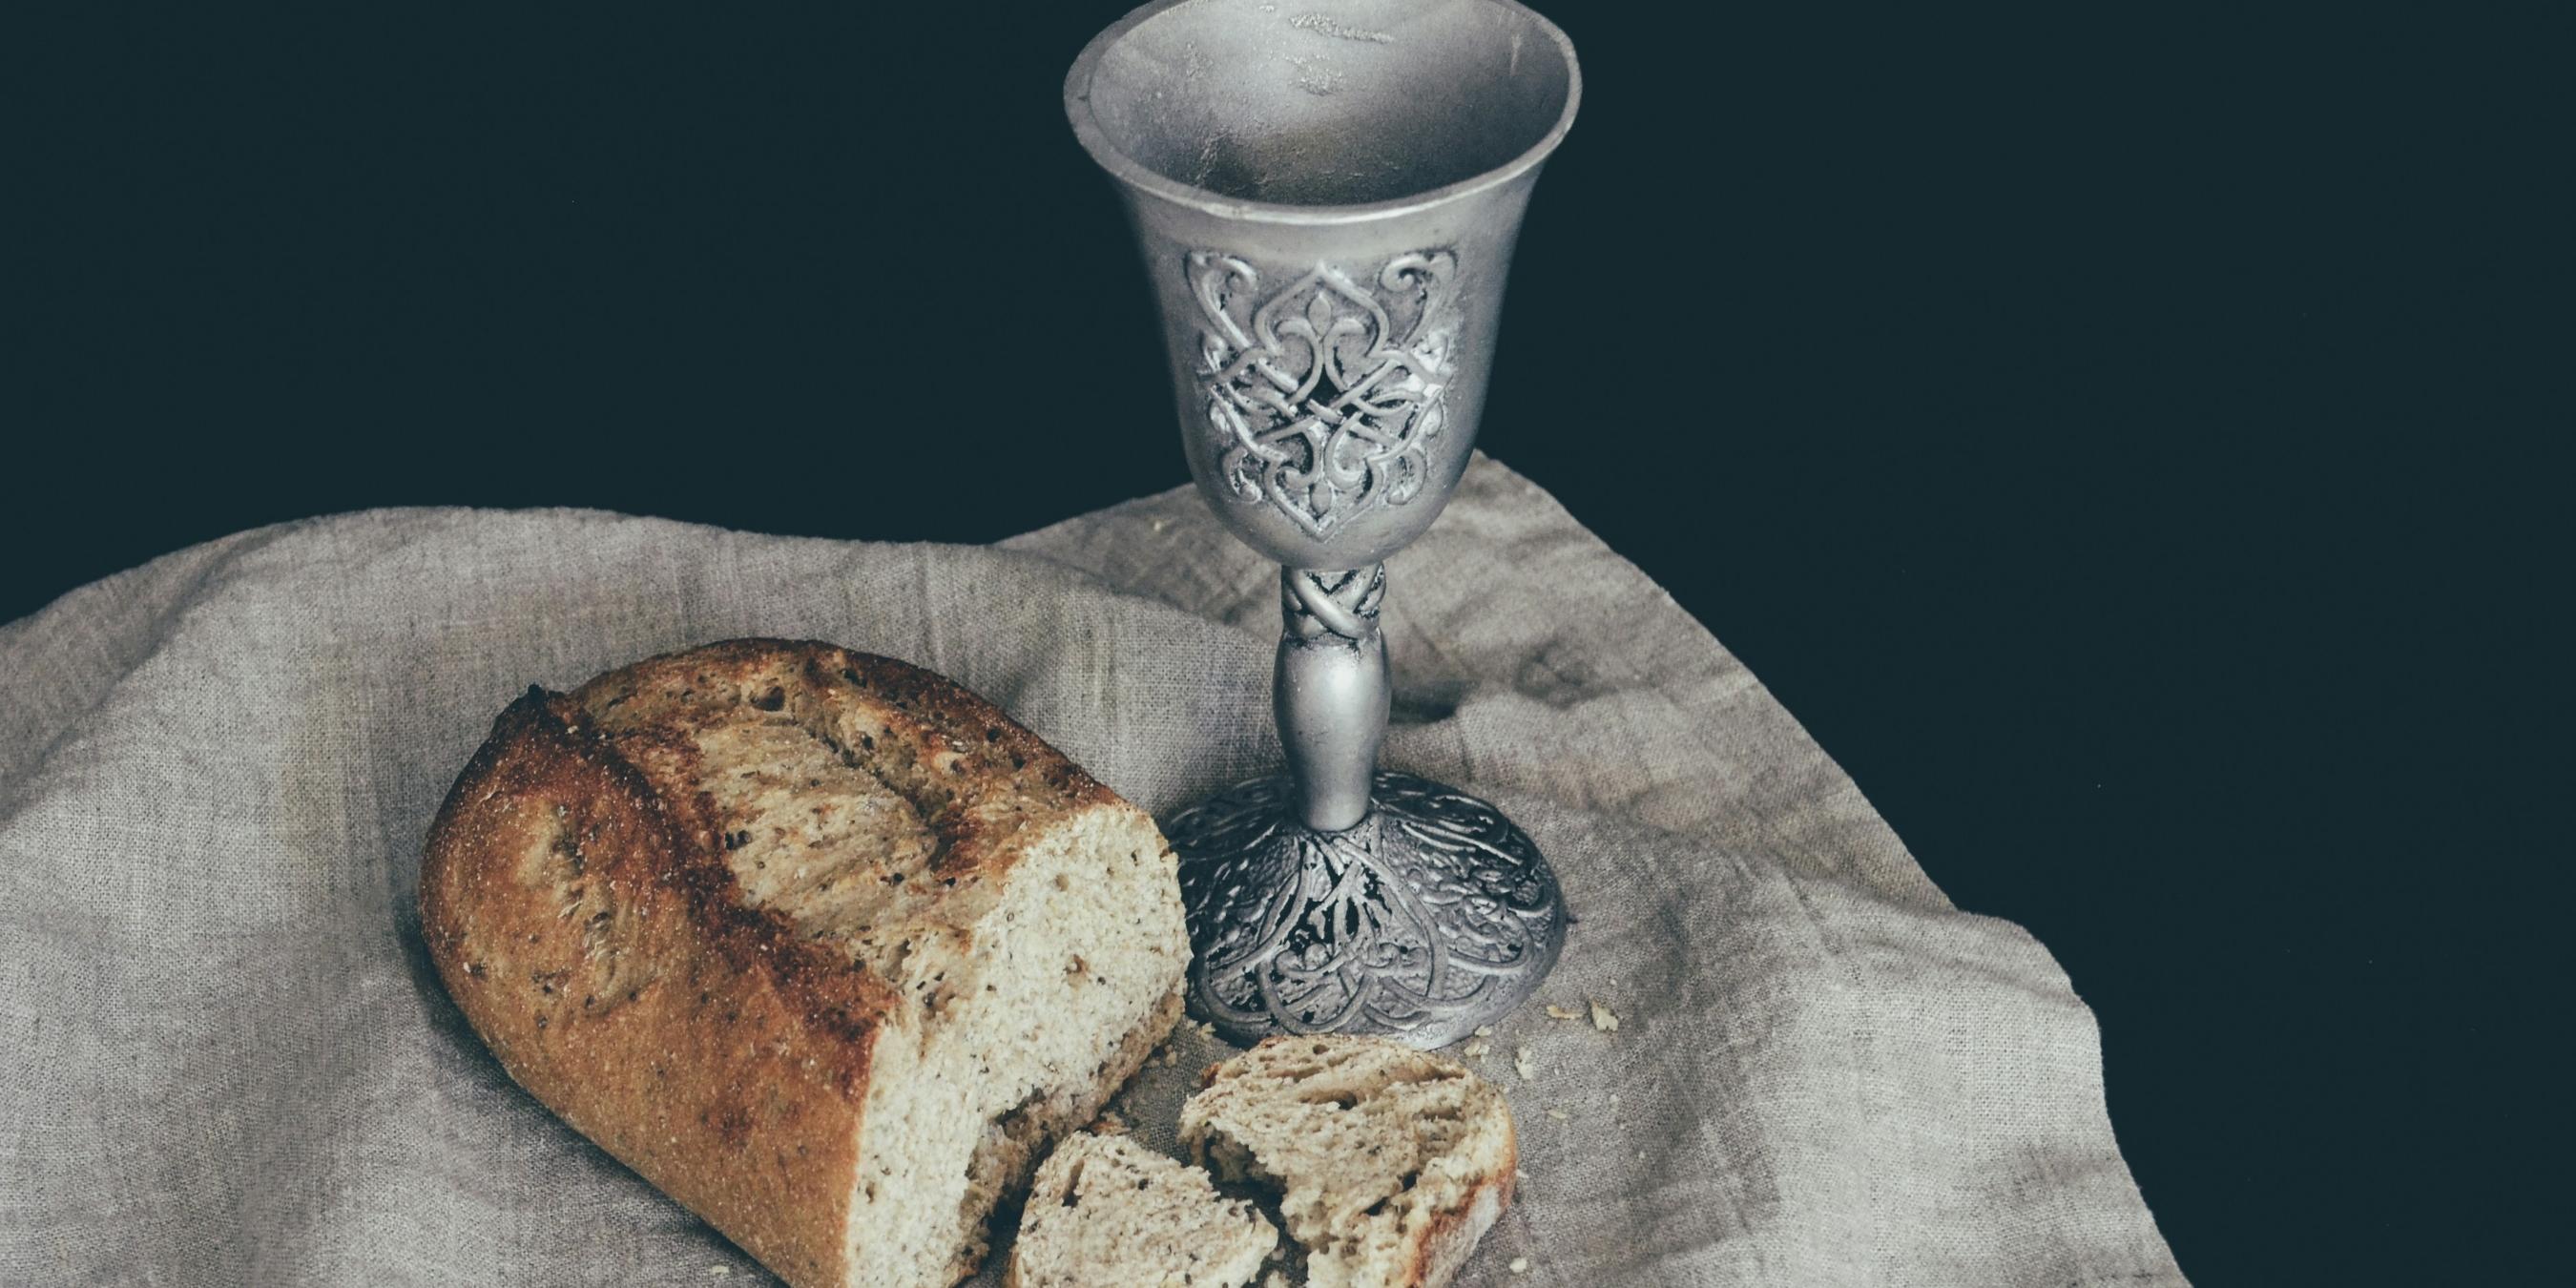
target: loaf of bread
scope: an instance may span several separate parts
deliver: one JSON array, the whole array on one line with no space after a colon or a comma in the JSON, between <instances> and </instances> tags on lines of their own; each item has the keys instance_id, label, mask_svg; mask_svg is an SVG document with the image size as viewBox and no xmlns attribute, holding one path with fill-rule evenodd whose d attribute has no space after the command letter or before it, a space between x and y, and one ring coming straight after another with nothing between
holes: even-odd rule
<instances>
[{"instance_id":1,"label":"loaf of bread","mask_svg":"<svg viewBox=\"0 0 2576 1288\"><path fill-rule=\"evenodd\" d=\"M1452 1060L1371 1036L1276 1037L1205 1072L1206 1087L1183 1104L1180 1138L1219 1179L1276 1188L1287 1233L1305 1250L1307 1288L1443 1288L1511 1200L1517 1163L1516 1131L1501 1091Z\"/></svg>"},{"instance_id":2,"label":"loaf of bread","mask_svg":"<svg viewBox=\"0 0 2576 1288\"><path fill-rule=\"evenodd\" d=\"M821 644L744 639L657 658L600 676L568 695L533 689L505 711L448 796L429 837L420 888L424 939L451 996L512 1077L557 1114L799 1288L951 1285L985 1257L987 1219L1066 1130L1092 1119L1176 1022L1187 946L1173 856L1151 821L986 702L929 671Z\"/></svg>"},{"instance_id":3,"label":"loaf of bread","mask_svg":"<svg viewBox=\"0 0 2576 1288\"><path fill-rule=\"evenodd\" d=\"M1067 1139L1037 1172L1012 1251L1007 1288L1248 1288L1260 1274L1278 1239L1276 1228L1245 1200L1220 1196L1206 1172L1168 1159L1123 1136L1082 1133Z\"/></svg>"}]
</instances>

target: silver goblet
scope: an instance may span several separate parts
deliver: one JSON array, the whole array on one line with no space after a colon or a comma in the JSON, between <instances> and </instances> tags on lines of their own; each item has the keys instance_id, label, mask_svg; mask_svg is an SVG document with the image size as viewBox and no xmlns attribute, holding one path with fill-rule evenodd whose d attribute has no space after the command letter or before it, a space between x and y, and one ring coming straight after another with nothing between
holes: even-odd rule
<instances>
[{"instance_id":1,"label":"silver goblet","mask_svg":"<svg viewBox=\"0 0 2576 1288\"><path fill-rule=\"evenodd\" d=\"M1280 562L1284 628L1274 671L1275 713L1290 772L1238 785L1169 819L1193 938L1191 1010L1237 1043L1285 1032L1380 1032L1425 1048L1450 1043L1525 1001L1557 958L1567 920L1554 874L1530 838L1490 805L1435 783L1375 768L1391 705L1385 644L1377 626L1387 559L1430 526L1459 482L1476 433L1514 239L1541 165L1569 129L1580 95L1575 52L1556 26L1511 0L1163 0L1137 10L1093 39L1068 74L1065 103L1079 141L1119 185L1160 307L1186 451L1195 480L1220 519L1242 540Z\"/></svg>"}]
</instances>

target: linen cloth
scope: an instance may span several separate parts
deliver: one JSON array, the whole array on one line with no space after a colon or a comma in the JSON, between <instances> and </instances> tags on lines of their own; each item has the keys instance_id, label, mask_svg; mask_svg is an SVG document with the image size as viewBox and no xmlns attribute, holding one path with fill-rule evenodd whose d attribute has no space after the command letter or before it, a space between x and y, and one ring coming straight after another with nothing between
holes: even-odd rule
<instances>
[{"instance_id":1,"label":"linen cloth","mask_svg":"<svg viewBox=\"0 0 2576 1288\"><path fill-rule=\"evenodd\" d=\"M422 838L444 792L503 706L532 682L559 689L645 655L736 635L815 637L928 665L993 699L1117 790L1159 815L1277 763L1268 692L1277 575L1180 488L985 548L775 538L596 512L372 511L270 527L195 547L79 590L0 631L0 1284L743 1284L769 1281L758 1266L512 1085L442 992L419 941L414 899ZM1513 1101L1527 1180L1460 1280L1469 1285L2181 1285L2107 1122L2096 1025L2049 954L2016 925L1955 910L1828 756L1707 631L1526 479L1480 458L1431 534L1392 561L1384 615L1398 693L1383 763L1460 785L1503 806L1550 856L1578 922L1538 999L1499 1025L1479 1063ZM1222 1048L1187 1028L1122 1098L1138 1134L1168 1148L1178 1100ZM1547 1014L1597 1001L1618 1017L1615 1033Z\"/></svg>"}]
</instances>

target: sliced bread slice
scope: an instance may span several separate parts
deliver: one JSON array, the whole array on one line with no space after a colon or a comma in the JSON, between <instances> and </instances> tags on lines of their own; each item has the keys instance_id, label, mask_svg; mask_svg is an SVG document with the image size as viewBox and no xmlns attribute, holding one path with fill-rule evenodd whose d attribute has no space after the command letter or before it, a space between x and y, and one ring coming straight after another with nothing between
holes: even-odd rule
<instances>
[{"instance_id":1,"label":"sliced bread slice","mask_svg":"<svg viewBox=\"0 0 2576 1288\"><path fill-rule=\"evenodd\" d=\"M1039 1170L1023 1214L1007 1280L1008 1288L1248 1288L1277 1244L1277 1231L1248 1201L1221 1197L1205 1172L1161 1156L1124 1136L1082 1133L1066 1140Z\"/></svg>"},{"instance_id":2,"label":"sliced bread slice","mask_svg":"<svg viewBox=\"0 0 2576 1288\"><path fill-rule=\"evenodd\" d=\"M1510 1200L1517 1157L1514 1123L1502 1092L1454 1061L1376 1037L1279 1037L1207 1070L1205 1088L1182 1107L1181 1139L1221 1180L1276 1187L1287 1232L1307 1253L1307 1288L1440 1288L1448 1283Z\"/></svg>"}]
</instances>

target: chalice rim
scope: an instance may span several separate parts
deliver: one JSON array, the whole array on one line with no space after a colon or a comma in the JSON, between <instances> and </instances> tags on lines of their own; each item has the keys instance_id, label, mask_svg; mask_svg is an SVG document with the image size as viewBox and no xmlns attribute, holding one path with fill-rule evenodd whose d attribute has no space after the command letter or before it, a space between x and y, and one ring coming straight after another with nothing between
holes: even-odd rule
<instances>
[{"instance_id":1,"label":"chalice rim","mask_svg":"<svg viewBox=\"0 0 2576 1288\"><path fill-rule=\"evenodd\" d=\"M1094 36L1068 71L1064 89L1065 111L1079 142L1098 165L1127 187L1222 219L1299 226L1326 226L1354 224L1409 215L1507 184L1534 171L1561 143L1570 130L1580 104L1583 80L1572 40L1551 20L1515 0L1468 0L1525 16L1553 43L1566 69L1566 100L1547 132L1527 149L1498 166L1460 180L1418 192L1374 202L1339 204L1298 204L1238 198L1170 178L1132 158L1111 141L1091 112L1090 94L1098 65L1111 47L1140 24L1192 0L1149 0Z\"/></svg>"}]
</instances>

